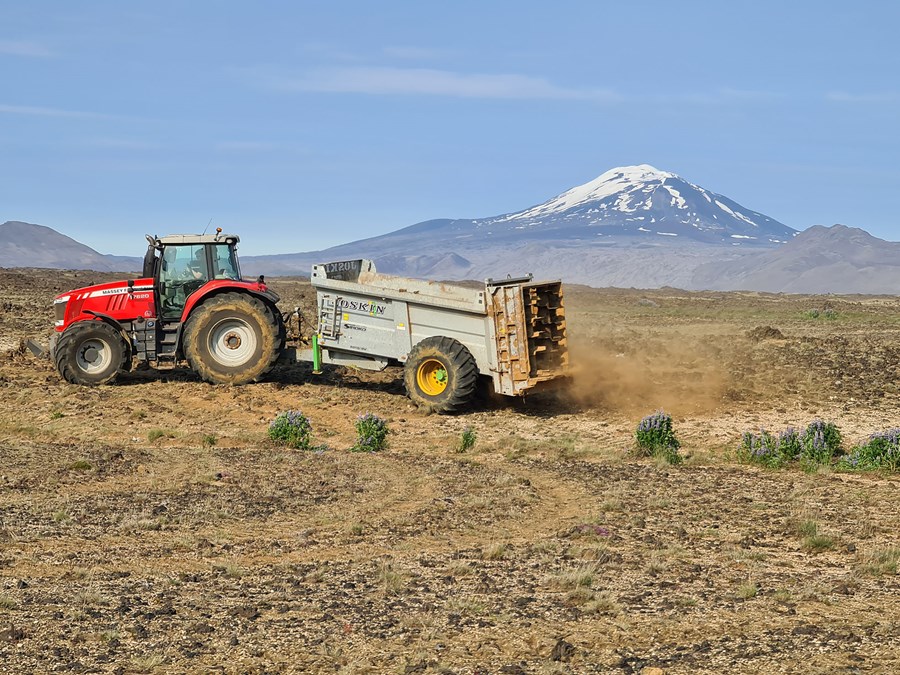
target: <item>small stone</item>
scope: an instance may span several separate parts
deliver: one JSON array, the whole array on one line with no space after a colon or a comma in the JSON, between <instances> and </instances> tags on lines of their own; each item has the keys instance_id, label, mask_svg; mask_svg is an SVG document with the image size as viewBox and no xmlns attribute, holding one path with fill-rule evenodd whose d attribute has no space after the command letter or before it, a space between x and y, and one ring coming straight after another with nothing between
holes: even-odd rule
<instances>
[{"instance_id":1,"label":"small stone","mask_svg":"<svg viewBox=\"0 0 900 675\"><path fill-rule=\"evenodd\" d=\"M499 672L505 675L527 675L527 671L524 670L521 665L515 664L509 664L501 667Z\"/></svg>"},{"instance_id":2,"label":"small stone","mask_svg":"<svg viewBox=\"0 0 900 675\"><path fill-rule=\"evenodd\" d=\"M574 654L576 649L573 645L560 638L551 652L550 657L552 661L565 662L569 661Z\"/></svg>"},{"instance_id":3,"label":"small stone","mask_svg":"<svg viewBox=\"0 0 900 675\"><path fill-rule=\"evenodd\" d=\"M258 618L260 613L257 607L250 605L238 607L231 610L229 614L236 617L251 620Z\"/></svg>"},{"instance_id":4,"label":"small stone","mask_svg":"<svg viewBox=\"0 0 900 675\"><path fill-rule=\"evenodd\" d=\"M14 626L10 626L0 631L0 642L15 642L24 639L26 636L25 632L21 629Z\"/></svg>"}]
</instances>

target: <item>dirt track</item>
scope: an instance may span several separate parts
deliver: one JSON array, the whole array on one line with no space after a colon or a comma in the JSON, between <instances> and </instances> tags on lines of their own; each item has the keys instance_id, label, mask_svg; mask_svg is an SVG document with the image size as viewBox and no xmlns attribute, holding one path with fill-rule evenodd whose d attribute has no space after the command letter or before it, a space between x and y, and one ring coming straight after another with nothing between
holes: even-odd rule
<instances>
[{"instance_id":1,"label":"dirt track","mask_svg":"<svg viewBox=\"0 0 900 675\"><path fill-rule=\"evenodd\" d=\"M539 397L455 417L423 416L404 399L397 373L330 372L317 381L305 370L279 368L267 382L239 388L208 386L188 372L133 373L114 386L87 390L62 383L50 367L18 349L19 339L42 335L51 324L52 294L102 277L0 271L0 449L0 672L161 672L531 673L858 672L900 672L899 576L878 557L898 548L898 477L762 470L736 464L733 451L743 430L804 425L816 417L835 421L851 444L878 430L899 425L900 302L892 298L800 297L748 294L568 289L567 308L577 378L567 398ZM672 414L688 461L674 468L629 455L633 429L640 417L662 406ZM279 411L300 408L311 418L322 453L288 452L265 439L266 425ZM356 416L369 410L390 420L390 450L377 456L349 453ZM300 281L275 280L287 308L309 300L309 288ZM478 433L475 449L459 454L455 445L467 425Z\"/></svg>"}]
</instances>

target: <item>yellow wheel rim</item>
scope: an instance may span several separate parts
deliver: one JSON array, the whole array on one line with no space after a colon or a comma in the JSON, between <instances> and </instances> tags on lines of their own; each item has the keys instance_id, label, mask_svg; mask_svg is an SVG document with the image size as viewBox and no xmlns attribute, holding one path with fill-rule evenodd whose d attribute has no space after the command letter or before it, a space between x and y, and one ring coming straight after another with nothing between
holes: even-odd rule
<instances>
[{"instance_id":1,"label":"yellow wheel rim","mask_svg":"<svg viewBox=\"0 0 900 675\"><path fill-rule=\"evenodd\" d=\"M444 364L435 359L428 359L419 365L416 373L417 383L421 391L428 396L437 396L444 392L447 386L448 378L448 374Z\"/></svg>"}]
</instances>

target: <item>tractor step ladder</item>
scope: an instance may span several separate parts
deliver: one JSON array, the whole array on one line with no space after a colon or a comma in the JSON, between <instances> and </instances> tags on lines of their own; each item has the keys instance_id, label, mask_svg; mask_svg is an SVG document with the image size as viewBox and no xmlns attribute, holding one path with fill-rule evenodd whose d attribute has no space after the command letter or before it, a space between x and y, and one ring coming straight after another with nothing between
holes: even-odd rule
<instances>
[{"instance_id":1,"label":"tractor step ladder","mask_svg":"<svg viewBox=\"0 0 900 675\"><path fill-rule=\"evenodd\" d=\"M181 322L174 322L162 325L159 337L159 342L157 355L160 361L170 360L174 360L179 332L181 326Z\"/></svg>"},{"instance_id":2,"label":"tractor step ladder","mask_svg":"<svg viewBox=\"0 0 900 675\"><path fill-rule=\"evenodd\" d=\"M340 334L340 327L341 317L340 304L341 298L323 294L319 309L319 332L324 338L333 339L337 339Z\"/></svg>"}]
</instances>

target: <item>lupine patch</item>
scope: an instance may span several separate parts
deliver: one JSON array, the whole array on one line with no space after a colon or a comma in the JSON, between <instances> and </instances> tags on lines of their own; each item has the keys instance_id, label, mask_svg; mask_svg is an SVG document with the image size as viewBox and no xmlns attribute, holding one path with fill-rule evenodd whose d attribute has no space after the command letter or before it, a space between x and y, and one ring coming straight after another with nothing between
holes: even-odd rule
<instances>
[{"instance_id":1,"label":"lupine patch","mask_svg":"<svg viewBox=\"0 0 900 675\"><path fill-rule=\"evenodd\" d=\"M831 463L832 459L841 453L841 436L840 432L834 423L814 419L801 435L800 440L802 449L801 456L806 463L817 465L826 465Z\"/></svg>"},{"instance_id":2,"label":"lupine patch","mask_svg":"<svg viewBox=\"0 0 900 675\"><path fill-rule=\"evenodd\" d=\"M871 434L865 442L857 446L846 456L842 458L838 464L839 468L847 470L858 470L862 471L884 469L891 471L900 470L900 429L896 428Z\"/></svg>"},{"instance_id":3,"label":"lupine patch","mask_svg":"<svg viewBox=\"0 0 900 675\"><path fill-rule=\"evenodd\" d=\"M351 449L352 451L363 452L374 452L384 450L387 444L386 437L389 432L386 421L373 413L366 413L357 418L355 425L357 433L357 442Z\"/></svg>"},{"instance_id":4,"label":"lupine patch","mask_svg":"<svg viewBox=\"0 0 900 675\"><path fill-rule=\"evenodd\" d=\"M744 432L737 453L739 460L774 468L778 468L795 461L800 460L807 467L830 464L834 458L841 453L841 433L833 423L815 420L800 433L792 426L774 435L764 430L757 432Z\"/></svg>"},{"instance_id":5,"label":"lupine patch","mask_svg":"<svg viewBox=\"0 0 900 675\"><path fill-rule=\"evenodd\" d=\"M306 450L311 449L312 426L308 417L299 411L286 411L278 414L268 427L268 436L274 441L292 448Z\"/></svg>"},{"instance_id":6,"label":"lupine patch","mask_svg":"<svg viewBox=\"0 0 900 675\"><path fill-rule=\"evenodd\" d=\"M639 450L647 455L659 457L671 464L678 464L683 460L678 453L681 444L675 436L672 416L660 410L643 418L635 431L636 444Z\"/></svg>"}]
</instances>

